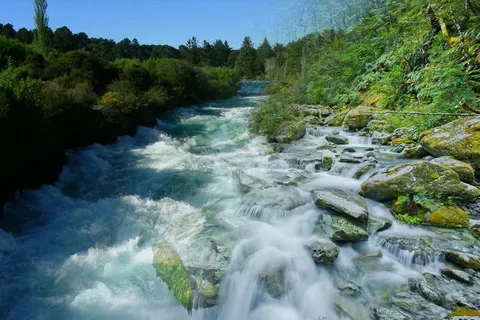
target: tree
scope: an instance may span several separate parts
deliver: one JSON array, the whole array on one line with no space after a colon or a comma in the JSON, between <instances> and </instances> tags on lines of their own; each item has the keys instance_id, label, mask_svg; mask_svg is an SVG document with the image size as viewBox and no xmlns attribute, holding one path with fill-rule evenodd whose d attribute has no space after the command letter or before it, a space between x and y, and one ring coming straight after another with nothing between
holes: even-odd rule
<instances>
[{"instance_id":1,"label":"tree","mask_svg":"<svg viewBox=\"0 0 480 320\"><path fill-rule=\"evenodd\" d=\"M17 31L16 38L20 41L24 43L31 44L33 41L33 33L25 28L22 28Z\"/></svg>"},{"instance_id":2,"label":"tree","mask_svg":"<svg viewBox=\"0 0 480 320\"><path fill-rule=\"evenodd\" d=\"M0 34L5 36L8 38L15 38L16 34L15 29L14 29L12 24L8 23L4 25L3 26L0 31Z\"/></svg>"},{"instance_id":3,"label":"tree","mask_svg":"<svg viewBox=\"0 0 480 320\"><path fill-rule=\"evenodd\" d=\"M47 6L48 8L47 0L34 0L34 13L35 11L34 19L36 28L35 33L35 41L42 51L45 51L48 46L49 42L49 36L48 25L49 19L47 13Z\"/></svg>"},{"instance_id":4,"label":"tree","mask_svg":"<svg viewBox=\"0 0 480 320\"><path fill-rule=\"evenodd\" d=\"M253 45L252 41L250 37L246 36L244 39L237 58L235 66L236 69L242 77L249 78L254 78L257 74L255 63L256 57L256 51Z\"/></svg>"},{"instance_id":5,"label":"tree","mask_svg":"<svg viewBox=\"0 0 480 320\"><path fill-rule=\"evenodd\" d=\"M73 35L73 34L68 27L64 26L55 30L52 41L52 47L57 50L64 52L70 51L75 49L75 39Z\"/></svg>"},{"instance_id":6,"label":"tree","mask_svg":"<svg viewBox=\"0 0 480 320\"><path fill-rule=\"evenodd\" d=\"M260 74L264 74L265 72L265 67L266 61L274 56L274 53L272 48L266 37L265 36L264 40L257 50L256 67L256 72Z\"/></svg>"}]
</instances>

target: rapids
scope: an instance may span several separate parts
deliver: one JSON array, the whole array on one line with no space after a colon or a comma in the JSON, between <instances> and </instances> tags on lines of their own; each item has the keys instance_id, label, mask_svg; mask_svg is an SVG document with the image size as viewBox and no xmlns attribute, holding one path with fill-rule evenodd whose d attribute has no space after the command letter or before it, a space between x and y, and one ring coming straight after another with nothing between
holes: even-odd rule
<instances>
[{"instance_id":1,"label":"rapids","mask_svg":"<svg viewBox=\"0 0 480 320\"><path fill-rule=\"evenodd\" d=\"M233 99L177 109L160 118L155 128L140 128L134 137L120 137L115 144L93 146L68 152L69 160L56 184L25 192L5 207L4 231L0 231L0 319L151 319L174 320L190 319L215 320L294 320L339 319L350 312L339 314L335 299L339 292L338 286L352 281L365 290L355 303L364 308L353 307L358 319L369 319L371 315L366 313L386 295L407 284L410 278L421 278L424 269L437 274L443 262L435 257L420 257L386 242L380 234L372 234L367 242L342 245L334 268L327 269L315 265L308 251L304 249L305 243L314 237L313 227L322 211L314 206L309 192L319 187L335 187L358 191L361 182L351 178L352 167L334 168L333 173L317 172L310 163L293 163L286 158L314 150L320 134L310 129L307 136L278 157L268 155L265 139L248 135L248 118L253 107L262 99L263 83L245 83L239 95ZM197 260L202 253L189 251L197 234L212 223L222 234L217 246L231 248L228 271L222 282L218 306L210 309L197 309L190 315L175 300L165 284L156 276L152 263L152 245L161 241L173 242L183 259ZM285 191L283 186L273 189L285 192L269 202L274 205L256 206L241 200L243 196L234 185L232 174L237 169L274 185L287 175L302 174L306 177L299 185ZM279 266L285 267L284 282L289 291L279 299L271 298L259 276L265 269ZM351 147L362 149L373 147L381 164L395 162L386 149L371 145L371 140L350 135ZM384 234L399 236L436 236L432 231L395 224ZM383 205L369 200L370 216L391 219L390 213ZM294 209L280 209L275 206L276 200L299 202ZM366 252L381 252L382 256L373 263L361 257ZM446 310L439 308L434 314L441 314ZM204 214L213 210L214 218Z\"/></svg>"}]
</instances>

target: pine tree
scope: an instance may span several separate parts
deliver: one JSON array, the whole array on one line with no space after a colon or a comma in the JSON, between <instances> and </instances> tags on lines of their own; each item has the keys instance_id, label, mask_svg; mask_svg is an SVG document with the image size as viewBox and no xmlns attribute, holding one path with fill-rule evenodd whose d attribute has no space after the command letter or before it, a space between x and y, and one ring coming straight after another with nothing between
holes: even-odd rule
<instances>
[{"instance_id":1,"label":"pine tree","mask_svg":"<svg viewBox=\"0 0 480 320\"><path fill-rule=\"evenodd\" d=\"M47 13L47 9L48 5L47 0L34 0L34 13L35 11L34 20L36 28L35 33L35 43L39 46L40 50L44 51L48 48L49 42L48 25L49 19Z\"/></svg>"}]
</instances>

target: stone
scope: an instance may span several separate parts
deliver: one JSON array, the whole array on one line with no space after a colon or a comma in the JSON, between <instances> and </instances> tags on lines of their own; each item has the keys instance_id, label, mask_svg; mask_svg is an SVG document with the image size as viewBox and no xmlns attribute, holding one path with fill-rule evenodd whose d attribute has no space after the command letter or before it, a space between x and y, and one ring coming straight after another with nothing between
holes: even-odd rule
<instances>
[{"instance_id":1,"label":"stone","mask_svg":"<svg viewBox=\"0 0 480 320\"><path fill-rule=\"evenodd\" d=\"M338 127L342 125L344 121L345 117L348 112L348 110L342 110L344 111L339 111L332 114L326 118L325 119L325 124L329 126Z\"/></svg>"},{"instance_id":2,"label":"stone","mask_svg":"<svg viewBox=\"0 0 480 320\"><path fill-rule=\"evenodd\" d=\"M304 137L306 133L306 124L302 121L296 122L288 121L283 123L282 124L278 132L275 136L266 137L269 142L286 143L290 143L294 141L298 140Z\"/></svg>"},{"instance_id":3,"label":"stone","mask_svg":"<svg viewBox=\"0 0 480 320\"><path fill-rule=\"evenodd\" d=\"M431 225L446 228L467 228L469 225L469 216L466 212L459 208L447 206L443 206L425 215L424 220Z\"/></svg>"},{"instance_id":4,"label":"stone","mask_svg":"<svg viewBox=\"0 0 480 320\"><path fill-rule=\"evenodd\" d=\"M338 288L342 293L348 295L353 296L359 294L360 290L360 288L356 284L352 282L349 282L344 285Z\"/></svg>"},{"instance_id":5,"label":"stone","mask_svg":"<svg viewBox=\"0 0 480 320\"><path fill-rule=\"evenodd\" d=\"M270 268L272 269L267 269L263 271L259 278L260 282L264 285L266 290L273 298L278 299L282 297L286 291L285 281L284 270L283 268Z\"/></svg>"},{"instance_id":6,"label":"stone","mask_svg":"<svg viewBox=\"0 0 480 320\"><path fill-rule=\"evenodd\" d=\"M455 269L445 268L441 270L442 274L450 278L466 284L472 284L472 279L469 274L463 271Z\"/></svg>"},{"instance_id":7,"label":"stone","mask_svg":"<svg viewBox=\"0 0 480 320\"><path fill-rule=\"evenodd\" d=\"M375 316L377 320L409 320L409 318L402 313L391 308L378 308L374 309Z\"/></svg>"},{"instance_id":8,"label":"stone","mask_svg":"<svg viewBox=\"0 0 480 320\"><path fill-rule=\"evenodd\" d=\"M343 124L348 130L356 131L365 128L369 123L369 122L375 118L375 112L378 112L378 109L372 107L366 106L360 106L350 110L346 115Z\"/></svg>"},{"instance_id":9,"label":"stone","mask_svg":"<svg viewBox=\"0 0 480 320\"><path fill-rule=\"evenodd\" d=\"M460 161L448 156L443 156L445 157L436 158L430 161L433 163L455 171L459 176L461 181L468 183L473 183L475 179L475 172L473 168L468 164L464 162Z\"/></svg>"},{"instance_id":10,"label":"stone","mask_svg":"<svg viewBox=\"0 0 480 320\"><path fill-rule=\"evenodd\" d=\"M323 191L312 191L315 203L318 207L332 210L360 222L366 222L368 218L367 202L364 198L355 193L342 190L327 190Z\"/></svg>"},{"instance_id":11,"label":"stone","mask_svg":"<svg viewBox=\"0 0 480 320\"><path fill-rule=\"evenodd\" d=\"M353 178L358 180L359 179L376 168L376 165L372 163L365 163L358 167L357 169L353 175Z\"/></svg>"},{"instance_id":12,"label":"stone","mask_svg":"<svg viewBox=\"0 0 480 320\"><path fill-rule=\"evenodd\" d=\"M334 299L337 310L346 315L351 319L360 320L370 320L370 316L367 310L359 303L354 299L349 298L341 296L338 296Z\"/></svg>"},{"instance_id":13,"label":"stone","mask_svg":"<svg viewBox=\"0 0 480 320\"><path fill-rule=\"evenodd\" d=\"M166 243L161 243L156 245L152 248L153 254L153 266L156 270L156 276L160 278L167 286L179 303L185 307L189 313L192 311L195 285L194 281L187 271L177 251L170 245Z\"/></svg>"},{"instance_id":14,"label":"stone","mask_svg":"<svg viewBox=\"0 0 480 320\"><path fill-rule=\"evenodd\" d=\"M416 145L416 146L405 147L401 152L399 156L399 159L421 159L425 157L430 154L420 145Z\"/></svg>"},{"instance_id":15,"label":"stone","mask_svg":"<svg viewBox=\"0 0 480 320\"><path fill-rule=\"evenodd\" d=\"M449 156L468 163L476 170L480 170L480 116L472 117L462 118L428 131L422 133L420 143L429 153L436 157Z\"/></svg>"},{"instance_id":16,"label":"stone","mask_svg":"<svg viewBox=\"0 0 480 320\"><path fill-rule=\"evenodd\" d=\"M385 132L381 132L375 131L372 134L372 142L375 144L384 145L388 145L390 142L392 138L390 134Z\"/></svg>"},{"instance_id":17,"label":"stone","mask_svg":"<svg viewBox=\"0 0 480 320\"><path fill-rule=\"evenodd\" d=\"M369 217L367 227L367 231L372 232L379 232L384 231L388 229L393 225L393 221L385 219L386 218L375 218Z\"/></svg>"},{"instance_id":18,"label":"stone","mask_svg":"<svg viewBox=\"0 0 480 320\"><path fill-rule=\"evenodd\" d=\"M478 271L480 271L480 257L465 253L452 251L445 251L444 255L447 261L458 266Z\"/></svg>"},{"instance_id":19,"label":"stone","mask_svg":"<svg viewBox=\"0 0 480 320\"><path fill-rule=\"evenodd\" d=\"M319 217L316 224L313 232L319 236L326 236L335 241L344 242L360 241L364 241L368 239L368 235L366 231L362 228L349 221L345 218L340 216L333 216L324 214Z\"/></svg>"},{"instance_id":20,"label":"stone","mask_svg":"<svg viewBox=\"0 0 480 320\"><path fill-rule=\"evenodd\" d=\"M277 186L277 187L258 190L253 190L245 195L244 196L241 201L242 204L248 206L256 206L281 210L292 210L311 201L311 195L308 193L298 188L291 186Z\"/></svg>"},{"instance_id":21,"label":"stone","mask_svg":"<svg viewBox=\"0 0 480 320\"><path fill-rule=\"evenodd\" d=\"M310 252L314 261L318 265L330 265L334 263L338 256L340 251L337 245L336 245L331 241L327 239L318 239L311 241L307 246L307 248Z\"/></svg>"},{"instance_id":22,"label":"stone","mask_svg":"<svg viewBox=\"0 0 480 320\"><path fill-rule=\"evenodd\" d=\"M267 187L267 183L259 179L252 176L248 175L244 172L242 170L236 169L232 174L233 180L236 187L243 193L247 193L253 189L258 189Z\"/></svg>"},{"instance_id":23,"label":"stone","mask_svg":"<svg viewBox=\"0 0 480 320\"><path fill-rule=\"evenodd\" d=\"M347 145L349 141L348 142L348 138L339 135L335 136L331 135L333 136L326 136L325 139L329 142L333 143L337 145Z\"/></svg>"},{"instance_id":24,"label":"stone","mask_svg":"<svg viewBox=\"0 0 480 320\"><path fill-rule=\"evenodd\" d=\"M480 196L480 190L474 187L460 181L458 174L451 170L429 162L423 161L399 165L377 173L372 176L365 182L361 185L361 192L363 196L380 201L388 201L393 200L400 196L407 195L418 195L438 199L446 199L451 198L464 201L473 201Z\"/></svg>"}]
</instances>

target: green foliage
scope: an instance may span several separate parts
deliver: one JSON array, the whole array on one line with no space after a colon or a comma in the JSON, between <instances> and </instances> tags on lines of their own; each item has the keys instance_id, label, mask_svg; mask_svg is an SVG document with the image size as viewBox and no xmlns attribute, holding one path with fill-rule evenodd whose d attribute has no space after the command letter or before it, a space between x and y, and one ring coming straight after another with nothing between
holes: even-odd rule
<instances>
[{"instance_id":1,"label":"green foliage","mask_svg":"<svg viewBox=\"0 0 480 320\"><path fill-rule=\"evenodd\" d=\"M284 122L297 120L298 115L293 106L285 105L283 101L272 99L268 99L260 104L252 113L249 124L249 128L252 133L265 135L266 136L275 136Z\"/></svg>"},{"instance_id":2,"label":"green foliage","mask_svg":"<svg viewBox=\"0 0 480 320\"><path fill-rule=\"evenodd\" d=\"M395 216L396 219L401 222L410 225L417 225L421 223L422 221L422 219L421 218L417 216L413 216L408 214L400 214Z\"/></svg>"},{"instance_id":3,"label":"green foliage","mask_svg":"<svg viewBox=\"0 0 480 320\"><path fill-rule=\"evenodd\" d=\"M34 0L34 10L35 12L34 17L36 30L35 31L35 40L41 51L45 52L49 44L48 24L49 20L47 13L47 9L48 5L47 0Z\"/></svg>"}]
</instances>

